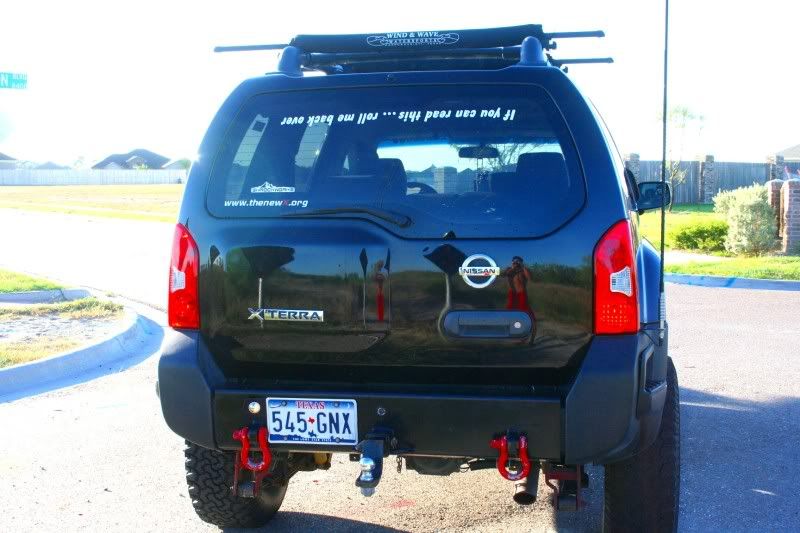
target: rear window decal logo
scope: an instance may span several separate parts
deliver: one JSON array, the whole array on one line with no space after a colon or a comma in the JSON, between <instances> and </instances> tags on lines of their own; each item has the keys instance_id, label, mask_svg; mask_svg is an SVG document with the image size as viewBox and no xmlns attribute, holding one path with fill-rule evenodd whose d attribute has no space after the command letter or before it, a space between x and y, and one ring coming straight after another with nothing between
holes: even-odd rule
<instances>
[{"instance_id":1,"label":"rear window decal logo","mask_svg":"<svg viewBox=\"0 0 800 533\"><path fill-rule=\"evenodd\" d=\"M310 200L260 200L250 198L252 199L229 200L225 200L223 203L224 207L300 207L304 208L308 206Z\"/></svg>"},{"instance_id":2,"label":"rear window decal logo","mask_svg":"<svg viewBox=\"0 0 800 533\"><path fill-rule=\"evenodd\" d=\"M252 193L295 193L295 187L280 186L276 186L266 181L261 185L257 186L250 189Z\"/></svg>"},{"instance_id":3,"label":"rear window decal logo","mask_svg":"<svg viewBox=\"0 0 800 533\"><path fill-rule=\"evenodd\" d=\"M372 35L366 38L367 44L374 47L399 47L425 45L449 45L457 43L460 38L459 34L454 32L441 33L437 31L423 31L421 32L404 32L388 33L380 35Z\"/></svg>"},{"instance_id":4,"label":"rear window decal logo","mask_svg":"<svg viewBox=\"0 0 800 533\"><path fill-rule=\"evenodd\" d=\"M500 273L500 269L492 258L483 254L475 254L466 258L459 269L459 273L467 284L471 287L481 289L490 285Z\"/></svg>"},{"instance_id":5,"label":"rear window decal logo","mask_svg":"<svg viewBox=\"0 0 800 533\"><path fill-rule=\"evenodd\" d=\"M281 309L262 308L256 309L252 308L248 308L250 315L247 320L257 319L262 323L266 321L285 321L308 322L324 322L324 312L320 310Z\"/></svg>"}]
</instances>

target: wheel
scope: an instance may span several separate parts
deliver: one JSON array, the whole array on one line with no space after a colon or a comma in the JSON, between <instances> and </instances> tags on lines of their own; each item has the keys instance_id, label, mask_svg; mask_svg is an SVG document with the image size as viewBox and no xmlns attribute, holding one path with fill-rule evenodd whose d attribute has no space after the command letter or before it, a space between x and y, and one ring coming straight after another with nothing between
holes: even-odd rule
<instances>
[{"instance_id":1,"label":"wheel","mask_svg":"<svg viewBox=\"0 0 800 533\"><path fill-rule=\"evenodd\" d=\"M669 358L668 363L666 398L659 432L654 443L631 458L605 466L605 491L603 515L604 531L611 532L645 531L650 532L672 532L677 530L679 509L680 475L680 423L678 378L673 362Z\"/></svg>"},{"instance_id":2,"label":"wheel","mask_svg":"<svg viewBox=\"0 0 800 533\"><path fill-rule=\"evenodd\" d=\"M284 498L288 483L284 481L270 483L270 477L265 478L259 495L255 498L235 497L232 492L234 465L234 454L208 449L187 441L185 452L186 476L189 494L196 513L203 520L220 527L234 527L249 528L264 526L278 511Z\"/></svg>"}]
</instances>

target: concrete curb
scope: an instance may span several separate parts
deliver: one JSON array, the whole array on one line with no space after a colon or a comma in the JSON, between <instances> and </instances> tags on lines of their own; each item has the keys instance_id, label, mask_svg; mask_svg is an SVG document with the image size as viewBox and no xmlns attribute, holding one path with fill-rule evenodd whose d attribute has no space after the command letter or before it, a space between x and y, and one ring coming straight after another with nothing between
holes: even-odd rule
<instances>
[{"instance_id":1,"label":"concrete curb","mask_svg":"<svg viewBox=\"0 0 800 533\"><path fill-rule=\"evenodd\" d=\"M33 291L9 293L0 293L0 303L30 304L62 302L85 298L92 295L89 290L78 288L72 289L61 289Z\"/></svg>"},{"instance_id":2,"label":"concrete curb","mask_svg":"<svg viewBox=\"0 0 800 533\"><path fill-rule=\"evenodd\" d=\"M678 284L709 287L766 290L793 291L800 291L800 281L756 279L750 278L726 277L699 275L677 274L665 274L665 281Z\"/></svg>"},{"instance_id":3,"label":"concrete curb","mask_svg":"<svg viewBox=\"0 0 800 533\"><path fill-rule=\"evenodd\" d=\"M127 308L121 325L117 330L89 345L81 347L76 350L53 355L47 358L7 368L0 369L0 402L13 398L27 395L30 391L47 389L57 384L76 379L83 375L99 371L117 362L137 354L147 342L150 333L143 319L135 312Z\"/></svg>"}]
</instances>

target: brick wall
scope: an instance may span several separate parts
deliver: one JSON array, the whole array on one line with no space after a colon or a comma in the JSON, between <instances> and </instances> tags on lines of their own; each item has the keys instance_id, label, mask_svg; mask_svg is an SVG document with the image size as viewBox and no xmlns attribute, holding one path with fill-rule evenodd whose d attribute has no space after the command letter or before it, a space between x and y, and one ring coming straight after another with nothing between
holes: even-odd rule
<instances>
[{"instance_id":1,"label":"brick wall","mask_svg":"<svg viewBox=\"0 0 800 533\"><path fill-rule=\"evenodd\" d=\"M776 217L777 237L782 237L782 219L781 194L781 189L784 182L780 179L769 180L765 185L767 187L769 202L775 213Z\"/></svg>"},{"instance_id":2,"label":"brick wall","mask_svg":"<svg viewBox=\"0 0 800 533\"><path fill-rule=\"evenodd\" d=\"M784 182L781 189L782 219L783 234L782 237L782 248L785 253L796 254L800 254L800 179L791 179Z\"/></svg>"},{"instance_id":3,"label":"brick wall","mask_svg":"<svg viewBox=\"0 0 800 533\"><path fill-rule=\"evenodd\" d=\"M701 203L708 204L713 203L713 197L717 191L717 185L714 164L714 155L706 155L705 160L700 162L700 173L698 199Z\"/></svg>"}]
</instances>

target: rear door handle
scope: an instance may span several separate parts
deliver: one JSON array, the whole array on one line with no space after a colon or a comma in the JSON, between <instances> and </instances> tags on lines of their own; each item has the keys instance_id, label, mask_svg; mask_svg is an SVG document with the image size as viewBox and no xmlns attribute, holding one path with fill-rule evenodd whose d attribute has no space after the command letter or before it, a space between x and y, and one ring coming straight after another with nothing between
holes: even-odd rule
<instances>
[{"instance_id":1,"label":"rear door handle","mask_svg":"<svg viewBox=\"0 0 800 533\"><path fill-rule=\"evenodd\" d=\"M445 316L443 322L443 330L447 336L459 338L510 339L528 338L531 334L533 325L531 318L527 313L520 311L450 311Z\"/></svg>"}]
</instances>

